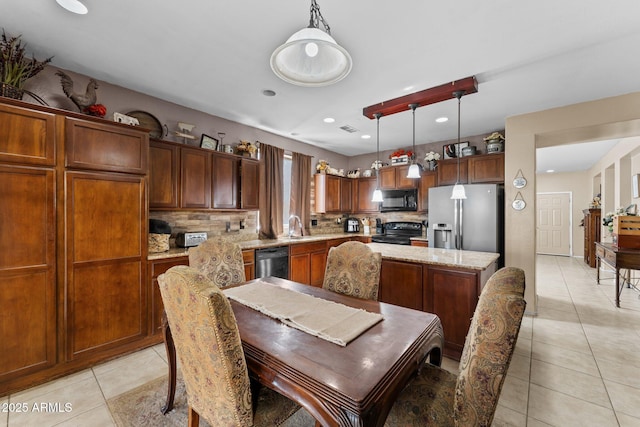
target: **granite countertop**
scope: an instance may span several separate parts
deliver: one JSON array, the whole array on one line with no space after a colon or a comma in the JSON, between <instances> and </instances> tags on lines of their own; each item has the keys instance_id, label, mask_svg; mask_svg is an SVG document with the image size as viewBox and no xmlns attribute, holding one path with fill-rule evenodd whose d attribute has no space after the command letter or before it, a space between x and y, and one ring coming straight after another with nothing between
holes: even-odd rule
<instances>
[{"instance_id":1,"label":"granite countertop","mask_svg":"<svg viewBox=\"0 0 640 427\"><path fill-rule=\"evenodd\" d=\"M424 247L388 244L380 243L369 243L368 246L375 252L381 252L383 259L387 259L443 266L476 270L485 270L500 257L498 253L482 252Z\"/></svg>"},{"instance_id":2,"label":"granite countertop","mask_svg":"<svg viewBox=\"0 0 640 427\"><path fill-rule=\"evenodd\" d=\"M484 270L498 259L499 254L495 253L457 250L379 243L369 243L368 246L375 252L380 252L383 258L395 260L477 270ZM332 234L305 236L296 238L282 238L266 240L251 240L238 242L242 249L251 249L282 246L294 244L335 239L347 237L366 236L362 234L338 233ZM168 251L160 253L152 253L148 255L148 260L155 260L188 256L188 248L173 248Z\"/></svg>"}]
</instances>

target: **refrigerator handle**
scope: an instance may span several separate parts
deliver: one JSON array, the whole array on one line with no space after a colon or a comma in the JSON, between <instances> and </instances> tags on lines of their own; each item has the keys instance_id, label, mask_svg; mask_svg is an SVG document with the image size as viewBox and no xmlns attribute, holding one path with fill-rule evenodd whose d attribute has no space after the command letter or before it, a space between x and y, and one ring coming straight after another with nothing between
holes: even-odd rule
<instances>
[{"instance_id":1,"label":"refrigerator handle","mask_svg":"<svg viewBox=\"0 0 640 427\"><path fill-rule=\"evenodd\" d=\"M461 199L459 200L458 201L460 206L459 209L459 235L458 233L459 239L459 245L458 249L462 250L463 248L463 200Z\"/></svg>"}]
</instances>

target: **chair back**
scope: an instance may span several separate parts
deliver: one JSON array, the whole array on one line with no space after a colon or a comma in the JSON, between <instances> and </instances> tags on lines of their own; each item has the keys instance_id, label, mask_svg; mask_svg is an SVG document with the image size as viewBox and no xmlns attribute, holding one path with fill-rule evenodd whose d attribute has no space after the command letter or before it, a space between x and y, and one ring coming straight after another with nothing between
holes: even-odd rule
<instances>
[{"instance_id":1,"label":"chair back","mask_svg":"<svg viewBox=\"0 0 640 427\"><path fill-rule=\"evenodd\" d=\"M175 266L158 277L158 281L166 313L180 362L189 405L212 426L253 426L252 403L249 378L236 320L229 302L225 296L215 284L205 276L193 268L186 266Z\"/></svg>"},{"instance_id":2,"label":"chair back","mask_svg":"<svg viewBox=\"0 0 640 427\"><path fill-rule=\"evenodd\" d=\"M246 281L242 251L238 244L223 238L212 238L205 241L198 246L189 250L189 265L202 273L206 276L217 286L222 288L234 284L242 283Z\"/></svg>"},{"instance_id":3,"label":"chair back","mask_svg":"<svg viewBox=\"0 0 640 427\"><path fill-rule=\"evenodd\" d=\"M364 299L378 300L378 294L381 265L381 254L373 251L366 245L360 242L350 241L329 249L323 284L323 288L335 292Z\"/></svg>"},{"instance_id":4,"label":"chair back","mask_svg":"<svg viewBox=\"0 0 640 427\"><path fill-rule=\"evenodd\" d=\"M515 347L526 304L524 300L525 278L524 271L514 267L505 267L493 274L486 284L480 296L465 343L460 363L460 372L456 384L454 403L454 419L458 425L490 426L494 415L500 393Z\"/></svg>"}]
</instances>

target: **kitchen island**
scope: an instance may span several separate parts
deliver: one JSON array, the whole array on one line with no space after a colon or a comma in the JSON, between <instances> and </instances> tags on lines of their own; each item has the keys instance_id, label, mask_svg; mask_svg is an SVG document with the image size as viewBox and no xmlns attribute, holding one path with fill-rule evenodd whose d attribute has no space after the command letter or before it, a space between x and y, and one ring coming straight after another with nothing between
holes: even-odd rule
<instances>
[{"instance_id":1,"label":"kitchen island","mask_svg":"<svg viewBox=\"0 0 640 427\"><path fill-rule=\"evenodd\" d=\"M380 301L437 314L440 318L443 326L445 339L444 355L459 360L480 293L488 278L496 271L499 254L492 253L377 243L367 243L371 250L382 253L382 264L379 297ZM243 250L247 280L254 278L253 270L255 249L282 246L290 246L290 279L315 286L322 286L326 256L330 248L348 240L356 240L367 242L370 237L362 234L339 233L267 240L251 240L238 242ZM188 249L176 248L163 253L149 254L149 276L151 280L154 330L159 331L162 312L162 305L156 282L156 277L172 266L188 263Z\"/></svg>"}]
</instances>

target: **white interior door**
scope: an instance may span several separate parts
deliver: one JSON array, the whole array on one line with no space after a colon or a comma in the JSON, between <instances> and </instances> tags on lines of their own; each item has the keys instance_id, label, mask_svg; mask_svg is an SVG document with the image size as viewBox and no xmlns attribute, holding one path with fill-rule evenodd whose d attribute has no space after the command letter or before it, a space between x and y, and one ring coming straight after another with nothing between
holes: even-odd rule
<instances>
[{"instance_id":1,"label":"white interior door","mask_svg":"<svg viewBox=\"0 0 640 427\"><path fill-rule=\"evenodd\" d=\"M537 193L537 253L542 254L571 256L571 193L567 192L561 192L557 193Z\"/></svg>"}]
</instances>

